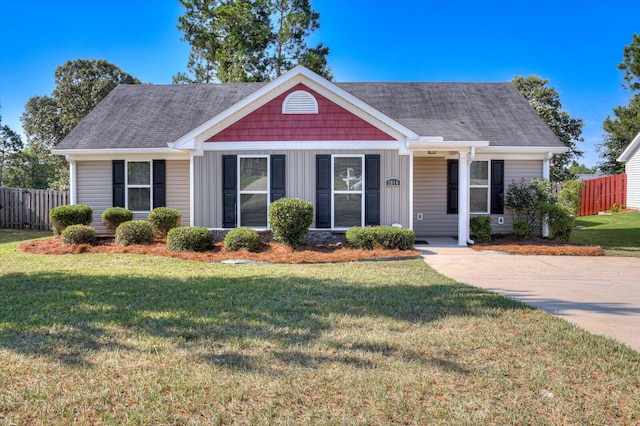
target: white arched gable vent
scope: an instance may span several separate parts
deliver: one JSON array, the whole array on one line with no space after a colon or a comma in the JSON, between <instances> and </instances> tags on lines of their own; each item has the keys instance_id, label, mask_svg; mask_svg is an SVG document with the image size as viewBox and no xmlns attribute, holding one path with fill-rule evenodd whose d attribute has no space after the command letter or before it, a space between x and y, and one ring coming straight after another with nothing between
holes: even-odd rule
<instances>
[{"instance_id":1,"label":"white arched gable vent","mask_svg":"<svg viewBox=\"0 0 640 426\"><path fill-rule=\"evenodd\" d=\"M309 92L302 90L298 90L289 94L284 100L282 106L282 114L318 114L318 103L314 96Z\"/></svg>"}]
</instances>

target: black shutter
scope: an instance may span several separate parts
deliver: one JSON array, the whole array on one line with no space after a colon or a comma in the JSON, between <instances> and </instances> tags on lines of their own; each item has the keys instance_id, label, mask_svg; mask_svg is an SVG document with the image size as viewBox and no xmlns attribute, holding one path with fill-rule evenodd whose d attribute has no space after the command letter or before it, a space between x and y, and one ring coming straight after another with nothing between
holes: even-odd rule
<instances>
[{"instance_id":1,"label":"black shutter","mask_svg":"<svg viewBox=\"0 0 640 426\"><path fill-rule=\"evenodd\" d=\"M447 163L447 214L458 214L458 160L448 160Z\"/></svg>"},{"instance_id":2,"label":"black shutter","mask_svg":"<svg viewBox=\"0 0 640 426\"><path fill-rule=\"evenodd\" d=\"M316 203L315 207L316 211L316 228L331 228L331 155L316 155Z\"/></svg>"},{"instance_id":3,"label":"black shutter","mask_svg":"<svg viewBox=\"0 0 640 426\"><path fill-rule=\"evenodd\" d=\"M237 209L237 156L233 155L223 155L222 158L223 204L223 228L235 228L237 223L236 219Z\"/></svg>"},{"instance_id":4,"label":"black shutter","mask_svg":"<svg viewBox=\"0 0 640 426\"><path fill-rule=\"evenodd\" d=\"M491 167L491 214L503 214L504 212L503 202L504 182L504 160L491 160Z\"/></svg>"},{"instance_id":5,"label":"black shutter","mask_svg":"<svg viewBox=\"0 0 640 426\"><path fill-rule=\"evenodd\" d=\"M380 225L380 155L365 155L365 190L364 194L365 198L365 226L375 226Z\"/></svg>"},{"instance_id":6,"label":"black shutter","mask_svg":"<svg viewBox=\"0 0 640 426\"><path fill-rule=\"evenodd\" d=\"M286 178L285 159L285 155L271 155L270 159L271 163L270 171L271 175L270 180L271 178L271 203L286 196Z\"/></svg>"},{"instance_id":7,"label":"black shutter","mask_svg":"<svg viewBox=\"0 0 640 426\"><path fill-rule=\"evenodd\" d=\"M153 204L152 208L162 207L166 206L166 160L153 160L153 181L152 185L153 191Z\"/></svg>"},{"instance_id":8,"label":"black shutter","mask_svg":"<svg viewBox=\"0 0 640 426\"><path fill-rule=\"evenodd\" d=\"M125 160L112 160L112 203L113 207L125 207Z\"/></svg>"}]
</instances>

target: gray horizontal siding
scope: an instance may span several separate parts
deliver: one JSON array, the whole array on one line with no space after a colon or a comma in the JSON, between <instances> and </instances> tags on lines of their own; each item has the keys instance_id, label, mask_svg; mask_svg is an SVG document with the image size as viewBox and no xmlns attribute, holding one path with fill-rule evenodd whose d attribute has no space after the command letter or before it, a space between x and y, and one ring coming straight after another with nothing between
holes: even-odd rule
<instances>
[{"instance_id":1,"label":"gray horizontal siding","mask_svg":"<svg viewBox=\"0 0 640 426\"><path fill-rule=\"evenodd\" d=\"M106 209L112 206L112 161L80 161L76 163L77 183L77 203L91 206L93 210L93 220L91 226L95 228L97 233L106 233L107 229L103 226L101 216L102 212Z\"/></svg>"},{"instance_id":2,"label":"gray horizontal siding","mask_svg":"<svg viewBox=\"0 0 640 426\"><path fill-rule=\"evenodd\" d=\"M108 232L102 223L101 215L104 210L112 206L112 160L104 161L80 161L76 162L77 170L77 203L91 206L93 210L93 220L91 224L99 234ZM166 205L179 210L182 216L181 225L189 225L189 160L175 161L167 160L166 165ZM147 220L147 213L136 213L133 219Z\"/></svg>"},{"instance_id":3,"label":"gray horizontal siding","mask_svg":"<svg viewBox=\"0 0 640 426\"><path fill-rule=\"evenodd\" d=\"M458 214L447 214L447 161L443 158L427 158L415 157L414 162L414 228L417 237L436 236L456 236L458 232L457 224L458 220ZM505 160L505 190L513 179L518 180L524 177L529 181L533 178L542 178L542 161L532 160ZM494 233L512 233L512 218L509 211L505 211L503 215L490 215L492 222L492 229ZM504 224L498 225L499 216L504 218ZM423 213L423 220L417 220L418 213Z\"/></svg>"},{"instance_id":4,"label":"gray horizontal siding","mask_svg":"<svg viewBox=\"0 0 640 426\"><path fill-rule=\"evenodd\" d=\"M188 160L182 160L178 161L166 161L166 206L177 209L181 214L181 226L188 226L190 222L190 183L189 178L190 164Z\"/></svg>"},{"instance_id":5,"label":"gray horizontal siding","mask_svg":"<svg viewBox=\"0 0 640 426\"><path fill-rule=\"evenodd\" d=\"M457 224L458 218L457 214L447 214L447 160L443 158L427 158L415 157L414 162L414 230L417 237L436 236L455 236L458 232ZM424 220L417 220L418 213L422 213Z\"/></svg>"},{"instance_id":6,"label":"gray horizontal siding","mask_svg":"<svg viewBox=\"0 0 640 426\"><path fill-rule=\"evenodd\" d=\"M388 225L399 222L404 228L409 226L409 156L398 156L397 150L344 150L315 150L243 151L242 155L270 155L282 154L286 156L286 196L298 198L309 201L315 204L315 160L317 154L379 154L381 158L381 224ZM196 225L212 228L222 228L222 205L221 182L222 172L221 167L223 155L238 155L237 151L206 151L203 157L195 157L195 196L194 219ZM401 179L401 187L385 187L384 180L388 177L396 177ZM314 222L311 227L316 227Z\"/></svg>"}]
</instances>

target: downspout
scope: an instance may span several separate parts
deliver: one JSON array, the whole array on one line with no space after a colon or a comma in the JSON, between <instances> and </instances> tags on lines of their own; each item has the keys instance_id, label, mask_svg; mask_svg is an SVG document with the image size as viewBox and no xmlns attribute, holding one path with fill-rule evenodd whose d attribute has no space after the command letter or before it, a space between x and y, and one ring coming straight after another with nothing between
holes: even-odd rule
<instances>
[{"instance_id":1,"label":"downspout","mask_svg":"<svg viewBox=\"0 0 640 426\"><path fill-rule=\"evenodd\" d=\"M67 154L66 159L69 163L70 180L69 181L70 185L69 189L70 195L70 204L73 205L77 204L77 168L76 161L71 159Z\"/></svg>"},{"instance_id":2,"label":"downspout","mask_svg":"<svg viewBox=\"0 0 640 426\"><path fill-rule=\"evenodd\" d=\"M553 156L553 152L548 152L546 156L543 161L543 179L550 180L550 161ZM549 233L548 218L549 217L545 216L542 221L542 237L547 238L549 237Z\"/></svg>"},{"instance_id":3,"label":"downspout","mask_svg":"<svg viewBox=\"0 0 640 426\"><path fill-rule=\"evenodd\" d=\"M467 161L469 169L475 157L475 146L472 146L471 149L470 154ZM474 245L475 241L470 238L470 225L469 221L467 221L467 225L469 228L467 232L467 244ZM469 182L467 182L467 186L469 186ZM470 218L470 215L467 216Z\"/></svg>"}]
</instances>

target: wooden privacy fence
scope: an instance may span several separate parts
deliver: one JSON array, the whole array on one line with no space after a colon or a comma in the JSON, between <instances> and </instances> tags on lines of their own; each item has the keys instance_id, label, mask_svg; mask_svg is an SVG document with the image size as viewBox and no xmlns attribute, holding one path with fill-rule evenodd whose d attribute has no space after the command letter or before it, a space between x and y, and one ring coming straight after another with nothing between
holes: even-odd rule
<instances>
[{"instance_id":1,"label":"wooden privacy fence","mask_svg":"<svg viewBox=\"0 0 640 426\"><path fill-rule=\"evenodd\" d=\"M51 229L49 218L49 213L50 209L62 205L69 204L69 191L59 191L32 189L14 188L6 188L0 187L0 228L47 230Z\"/></svg>"},{"instance_id":2,"label":"wooden privacy fence","mask_svg":"<svg viewBox=\"0 0 640 426\"><path fill-rule=\"evenodd\" d=\"M626 191L627 177L625 173L620 175L608 176L584 181L585 185L582 192L582 196L581 209L577 216L584 216L598 214L599 212L608 210L615 204L618 206L626 205Z\"/></svg>"}]
</instances>

